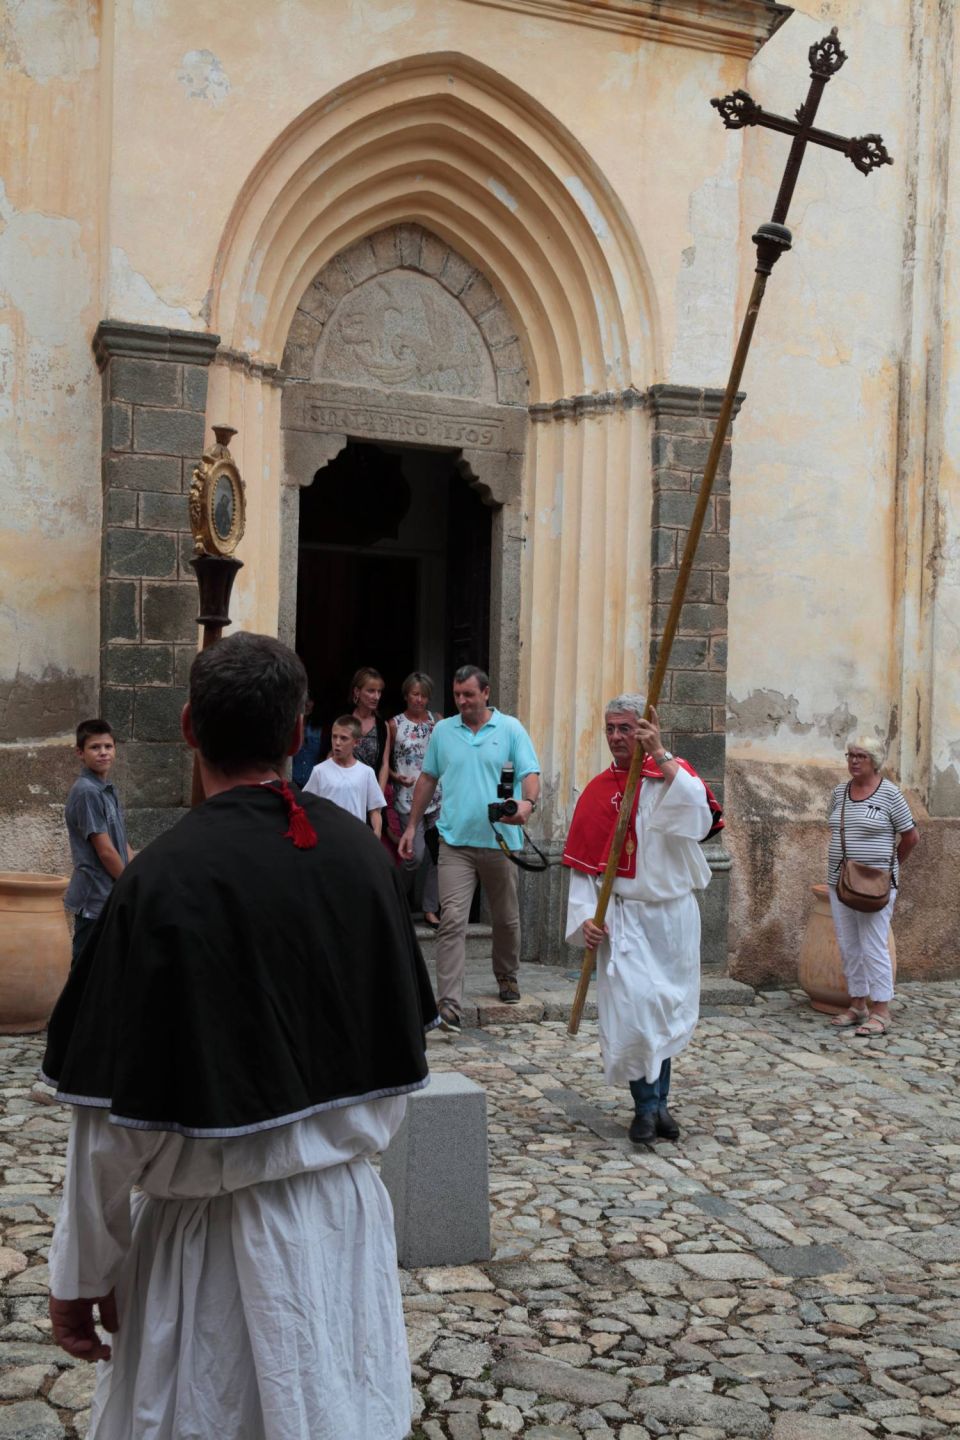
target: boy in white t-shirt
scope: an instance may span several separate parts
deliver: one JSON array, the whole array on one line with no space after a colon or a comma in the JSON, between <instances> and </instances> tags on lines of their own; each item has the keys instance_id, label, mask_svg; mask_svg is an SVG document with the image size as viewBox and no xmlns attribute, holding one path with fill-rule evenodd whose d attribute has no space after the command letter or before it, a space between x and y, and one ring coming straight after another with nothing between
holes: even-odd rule
<instances>
[{"instance_id":1,"label":"boy in white t-shirt","mask_svg":"<svg viewBox=\"0 0 960 1440\"><path fill-rule=\"evenodd\" d=\"M382 814L386 801L371 767L358 761L354 754L361 732L360 722L352 715L340 716L333 724L331 735L331 756L315 767L303 788L304 792L327 798L361 820L367 819L376 837L381 837Z\"/></svg>"}]
</instances>

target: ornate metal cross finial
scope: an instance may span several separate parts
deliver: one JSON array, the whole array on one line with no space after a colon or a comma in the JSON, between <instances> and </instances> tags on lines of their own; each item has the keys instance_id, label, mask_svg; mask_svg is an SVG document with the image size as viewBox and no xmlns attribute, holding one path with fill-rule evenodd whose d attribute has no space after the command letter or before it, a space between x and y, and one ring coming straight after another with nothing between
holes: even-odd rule
<instances>
[{"instance_id":1,"label":"ornate metal cross finial","mask_svg":"<svg viewBox=\"0 0 960 1440\"><path fill-rule=\"evenodd\" d=\"M785 224L807 143L813 143L844 153L861 173L868 175L881 166L894 163L880 136L874 133L850 139L816 127L813 123L826 84L845 62L847 57L840 44L835 26L828 35L809 48L811 82L807 97L792 119L766 111L741 89L711 101L728 129L737 129L758 125L792 136L793 141L772 217L771 226L761 226L755 239L762 264L771 266L780 254L790 248L791 238Z\"/></svg>"}]
</instances>

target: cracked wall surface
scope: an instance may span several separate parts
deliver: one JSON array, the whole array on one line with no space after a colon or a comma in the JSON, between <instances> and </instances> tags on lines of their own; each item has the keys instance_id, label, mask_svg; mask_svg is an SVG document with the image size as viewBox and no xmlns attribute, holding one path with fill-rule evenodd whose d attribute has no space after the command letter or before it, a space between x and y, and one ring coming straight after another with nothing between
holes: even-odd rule
<instances>
[{"instance_id":1,"label":"cracked wall surface","mask_svg":"<svg viewBox=\"0 0 960 1440\"><path fill-rule=\"evenodd\" d=\"M9 122L0 131L0 628L0 744L65 735L96 704L97 610L100 518L98 384L88 345L99 304L97 124L100 41L95 6L55 0L43 6L9 3L0 22L0 51Z\"/></svg>"},{"instance_id":2,"label":"cracked wall surface","mask_svg":"<svg viewBox=\"0 0 960 1440\"><path fill-rule=\"evenodd\" d=\"M863 178L839 154L807 153L791 213L793 247L771 278L743 383L749 395L739 420L731 538L728 753L745 761L821 765L838 758L850 733L874 734L888 743L891 769L943 816L960 812L960 773L953 748L960 737L960 674L952 660L960 633L960 567L957 563L960 357L954 340L958 272L952 258L960 208L956 177L960 116L953 100L960 64L955 7L938 0L888 0L869 8L854 0L806 0L751 64L747 89L766 108L789 114L804 85L798 62L805 46L836 24L849 59L825 91L817 123L846 135L881 131L895 165ZM752 128L742 136L741 307L750 281L748 234L769 213L784 164L784 143L771 133Z\"/></svg>"}]
</instances>

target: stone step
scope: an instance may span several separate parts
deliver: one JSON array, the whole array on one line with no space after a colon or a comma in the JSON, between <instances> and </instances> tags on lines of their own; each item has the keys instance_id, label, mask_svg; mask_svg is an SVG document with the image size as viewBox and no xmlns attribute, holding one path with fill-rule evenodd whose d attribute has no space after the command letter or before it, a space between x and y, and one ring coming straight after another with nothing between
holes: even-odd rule
<instances>
[{"instance_id":1,"label":"stone step","mask_svg":"<svg viewBox=\"0 0 960 1440\"><path fill-rule=\"evenodd\" d=\"M492 945L492 928L487 924L471 924L467 926L466 949L468 964L472 961L486 961L489 967ZM423 955L429 966L432 966L433 956L437 932L429 926L418 922L415 926L416 935Z\"/></svg>"},{"instance_id":2,"label":"stone step","mask_svg":"<svg viewBox=\"0 0 960 1440\"><path fill-rule=\"evenodd\" d=\"M466 1029L547 1021L567 1021L570 1015L579 972L556 966L522 964L519 978L521 997L519 1003L511 1005L500 1003L490 965L489 942L480 959L468 955L461 1026ZM755 1003L755 992L752 987L724 976L702 975L701 980L701 1015L720 1014L725 1008L749 1006ZM595 982L591 982L584 1013L584 1020L596 1020Z\"/></svg>"},{"instance_id":3,"label":"stone step","mask_svg":"<svg viewBox=\"0 0 960 1440\"><path fill-rule=\"evenodd\" d=\"M701 999L700 1004L701 1014L709 1014L718 1009L733 1006L749 1006L755 1004L756 992L750 985L722 975L701 975Z\"/></svg>"}]
</instances>

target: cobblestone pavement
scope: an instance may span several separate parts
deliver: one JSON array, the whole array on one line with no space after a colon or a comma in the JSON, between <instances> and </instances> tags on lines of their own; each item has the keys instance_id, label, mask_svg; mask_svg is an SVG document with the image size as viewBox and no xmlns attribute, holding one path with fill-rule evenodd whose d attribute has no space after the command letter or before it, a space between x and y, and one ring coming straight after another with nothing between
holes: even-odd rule
<instances>
[{"instance_id":1,"label":"cobblestone pavement","mask_svg":"<svg viewBox=\"0 0 960 1440\"><path fill-rule=\"evenodd\" d=\"M515 1434L531 1440L645 1440L662 1435L701 1440L863 1440L863 1436L960 1436L960 1100L954 1078L960 1030L960 982L902 986L889 1037L864 1041L834 1031L796 995L774 994L702 1020L694 1044L675 1065L675 1109L684 1131L680 1144L635 1151L625 1140L626 1097L603 1084L593 1023L571 1042L558 1022L495 1027L429 1041L434 1069L459 1069L483 1085L488 1093L494 1259L487 1264L402 1273L418 1408L416 1440L483 1440ZM52 1347L45 1315L45 1257L63 1162L66 1113L30 1098L41 1041L0 1040L4 1081L0 1119L0 1265L5 1297L0 1342L0 1440L48 1440L84 1436L92 1373Z\"/></svg>"}]
</instances>

